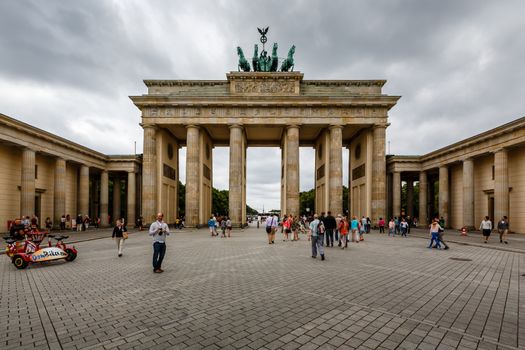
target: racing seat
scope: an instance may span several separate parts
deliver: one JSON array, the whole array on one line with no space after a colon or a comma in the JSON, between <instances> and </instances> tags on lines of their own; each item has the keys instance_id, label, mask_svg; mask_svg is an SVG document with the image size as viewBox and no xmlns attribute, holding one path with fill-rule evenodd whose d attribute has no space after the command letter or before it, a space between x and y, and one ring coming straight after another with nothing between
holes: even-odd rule
<instances>
[{"instance_id":1,"label":"racing seat","mask_svg":"<svg viewBox=\"0 0 525 350\"><path fill-rule=\"evenodd\" d=\"M64 236L58 235L60 236L52 237L56 240L59 241L69 238L69 236Z\"/></svg>"}]
</instances>

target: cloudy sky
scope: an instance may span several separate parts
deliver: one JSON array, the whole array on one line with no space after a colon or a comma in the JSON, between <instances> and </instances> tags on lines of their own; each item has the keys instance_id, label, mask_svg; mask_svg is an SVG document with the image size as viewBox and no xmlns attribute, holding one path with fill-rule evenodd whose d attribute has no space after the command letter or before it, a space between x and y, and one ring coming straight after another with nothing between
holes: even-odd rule
<instances>
[{"instance_id":1,"label":"cloudy sky","mask_svg":"<svg viewBox=\"0 0 525 350\"><path fill-rule=\"evenodd\" d=\"M225 79L225 72L236 69L236 45L248 50L258 39L257 26L269 26L269 42L278 42L281 49L296 44L296 70L302 71L307 79L388 79L384 93L403 97L390 112L387 136L392 154L422 154L484 131L524 115L525 73L523 62L525 55L525 1L427 1L423 0L403 1L270 1L224 0L220 1L100 0L69 1L53 0L1 0L0 5L0 112L108 154L133 154L135 140L138 154L142 152L142 129L138 126L140 114L127 96L146 93L142 79ZM248 204L258 209L279 207L279 150L275 148L248 149ZM223 189L228 187L228 148L216 148L214 152L214 186ZM313 188L313 150L301 149L301 191ZM181 176L184 177L185 150L181 151ZM261 159L271 165L262 167Z\"/></svg>"}]
</instances>

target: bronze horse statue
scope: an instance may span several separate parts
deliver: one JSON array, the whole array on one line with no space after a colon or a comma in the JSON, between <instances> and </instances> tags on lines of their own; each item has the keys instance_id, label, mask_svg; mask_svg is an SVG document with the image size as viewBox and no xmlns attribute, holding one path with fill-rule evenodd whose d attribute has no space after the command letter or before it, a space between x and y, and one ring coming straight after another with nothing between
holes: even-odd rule
<instances>
[{"instance_id":1,"label":"bronze horse statue","mask_svg":"<svg viewBox=\"0 0 525 350\"><path fill-rule=\"evenodd\" d=\"M254 52L252 60L252 63L253 71L260 71L259 61L258 54L258 46L256 43L254 46Z\"/></svg>"},{"instance_id":2,"label":"bronze horse statue","mask_svg":"<svg viewBox=\"0 0 525 350\"><path fill-rule=\"evenodd\" d=\"M289 51L288 54L287 58L283 61L281 67L281 71L284 72L293 71L294 65L294 61L293 56L295 52L295 45L292 45L292 46Z\"/></svg>"},{"instance_id":3,"label":"bronze horse statue","mask_svg":"<svg viewBox=\"0 0 525 350\"><path fill-rule=\"evenodd\" d=\"M238 67L238 71L241 71L241 69L245 72L249 72L250 70L250 66L248 62L244 56L244 54L241 48L239 47L237 47L237 51L239 58Z\"/></svg>"},{"instance_id":4,"label":"bronze horse statue","mask_svg":"<svg viewBox=\"0 0 525 350\"><path fill-rule=\"evenodd\" d=\"M271 64L270 71L272 72L276 72L278 68L278 58L277 54L278 44L274 42L273 46Z\"/></svg>"}]
</instances>

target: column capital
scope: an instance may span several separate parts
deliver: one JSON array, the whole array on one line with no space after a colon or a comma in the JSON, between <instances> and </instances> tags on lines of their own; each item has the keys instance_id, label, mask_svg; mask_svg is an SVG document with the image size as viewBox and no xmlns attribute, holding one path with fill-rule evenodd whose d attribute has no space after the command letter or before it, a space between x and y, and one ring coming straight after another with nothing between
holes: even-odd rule
<instances>
[{"instance_id":1,"label":"column capital","mask_svg":"<svg viewBox=\"0 0 525 350\"><path fill-rule=\"evenodd\" d=\"M158 130L158 126L155 124L146 124L140 123L139 125L144 129L149 129Z\"/></svg>"},{"instance_id":2,"label":"column capital","mask_svg":"<svg viewBox=\"0 0 525 350\"><path fill-rule=\"evenodd\" d=\"M32 152L36 153L36 150L32 148L27 146L23 146L22 149L23 152Z\"/></svg>"},{"instance_id":3,"label":"column capital","mask_svg":"<svg viewBox=\"0 0 525 350\"><path fill-rule=\"evenodd\" d=\"M338 129L343 129L343 125L330 125L328 128L329 130Z\"/></svg>"},{"instance_id":4,"label":"column capital","mask_svg":"<svg viewBox=\"0 0 525 350\"><path fill-rule=\"evenodd\" d=\"M380 128L385 129L390 125L388 124L373 124L372 128L374 129L378 129Z\"/></svg>"},{"instance_id":5,"label":"column capital","mask_svg":"<svg viewBox=\"0 0 525 350\"><path fill-rule=\"evenodd\" d=\"M237 128L243 130L244 130L244 126L241 124L232 124L228 126L230 127L228 128L233 129Z\"/></svg>"},{"instance_id":6,"label":"column capital","mask_svg":"<svg viewBox=\"0 0 525 350\"><path fill-rule=\"evenodd\" d=\"M506 153L509 151L505 148L499 148L491 152L494 154L499 153Z\"/></svg>"},{"instance_id":7,"label":"column capital","mask_svg":"<svg viewBox=\"0 0 525 350\"><path fill-rule=\"evenodd\" d=\"M200 126L193 124L189 124L185 126L187 130L188 129L195 129L200 130Z\"/></svg>"}]
</instances>

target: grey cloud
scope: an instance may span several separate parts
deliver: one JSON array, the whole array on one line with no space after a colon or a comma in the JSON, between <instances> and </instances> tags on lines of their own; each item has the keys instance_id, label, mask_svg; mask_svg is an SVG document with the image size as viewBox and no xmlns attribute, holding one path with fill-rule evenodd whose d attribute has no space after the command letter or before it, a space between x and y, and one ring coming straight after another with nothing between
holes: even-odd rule
<instances>
[{"instance_id":1,"label":"grey cloud","mask_svg":"<svg viewBox=\"0 0 525 350\"><path fill-rule=\"evenodd\" d=\"M390 112L387 136L393 154L421 154L473 135L524 115L525 71L521 68L525 50L523 15L525 8L524 1L430 1L410 0L352 1L293 0L289 1L269 0L264 3L243 1L103 1L15 0L0 2L0 76L0 100L1 112L106 153L130 153L134 140L142 152L142 129L138 126L140 113L126 97L147 92L142 79L225 79L225 72L236 69L235 47L239 45L248 53L258 40L257 26L270 26L268 42L279 42L279 56L283 57L292 44L296 45L296 69L302 71L307 79L388 79L383 92L403 97ZM268 149L249 154L248 194L258 202L267 186L278 186L271 193L279 194L280 168L280 152ZM220 188L228 188L227 149L215 149L214 184ZM313 187L313 160L301 150L301 191ZM181 151L181 174L184 175L184 155ZM344 184L348 175L344 164ZM278 197L272 197L273 202L278 204Z\"/></svg>"}]
</instances>

